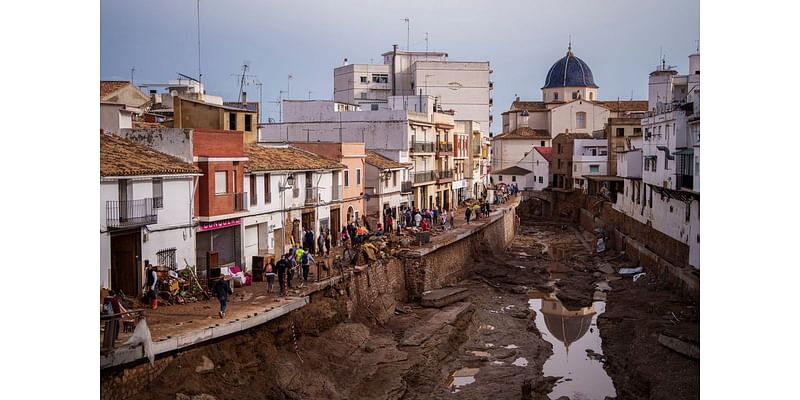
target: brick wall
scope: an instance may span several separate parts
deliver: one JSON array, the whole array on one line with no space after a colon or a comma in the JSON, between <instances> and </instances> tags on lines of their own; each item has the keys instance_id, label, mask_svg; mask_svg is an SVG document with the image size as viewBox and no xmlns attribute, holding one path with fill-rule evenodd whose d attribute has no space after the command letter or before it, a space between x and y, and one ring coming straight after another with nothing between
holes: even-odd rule
<instances>
[{"instance_id":1,"label":"brick wall","mask_svg":"<svg viewBox=\"0 0 800 400\"><path fill-rule=\"evenodd\" d=\"M199 157L245 157L243 137L243 133L235 131L208 130L204 129L195 129L193 135L193 155Z\"/></svg>"},{"instance_id":2,"label":"brick wall","mask_svg":"<svg viewBox=\"0 0 800 400\"><path fill-rule=\"evenodd\" d=\"M154 380L173 362L174 356L168 356L162 358L156 359L152 365L148 362L132 367L110 373L101 373L101 399L106 400L123 400L132 397Z\"/></svg>"},{"instance_id":3,"label":"brick wall","mask_svg":"<svg viewBox=\"0 0 800 400\"><path fill-rule=\"evenodd\" d=\"M234 193L239 193L244 191L243 162L230 162L232 161L220 162L215 161L213 162L198 162L196 165L202 170L203 176L199 178L196 202L196 215L201 216L212 216L230 214L234 212ZM227 194L219 195L215 194L215 171L227 171ZM236 179L232 178L235 173ZM249 202L249 198L244 200Z\"/></svg>"}]
</instances>

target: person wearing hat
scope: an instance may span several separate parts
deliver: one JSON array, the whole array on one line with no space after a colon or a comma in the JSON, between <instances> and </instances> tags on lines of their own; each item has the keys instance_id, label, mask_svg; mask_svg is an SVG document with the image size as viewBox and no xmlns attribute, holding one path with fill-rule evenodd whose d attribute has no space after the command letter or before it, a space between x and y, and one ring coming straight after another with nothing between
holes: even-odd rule
<instances>
[{"instance_id":1,"label":"person wearing hat","mask_svg":"<svg viewBox=\"0 0 800 400\"><path fill-rule=\"evenodd\" d=\"M219 314L220 318L224 318L226 309L227 307L228 295L233 293L229 283L230 276L224 275L219 279L218 279L214 287L214 291L219 301L220 305L220 309Z\"/></svg>"}]
</instances>

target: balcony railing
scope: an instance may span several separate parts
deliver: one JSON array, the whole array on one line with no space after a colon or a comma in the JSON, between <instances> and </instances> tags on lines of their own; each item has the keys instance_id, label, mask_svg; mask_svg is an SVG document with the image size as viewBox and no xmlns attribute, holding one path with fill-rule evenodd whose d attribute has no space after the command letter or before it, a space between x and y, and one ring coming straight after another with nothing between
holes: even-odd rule
<instances>
[{"instance_id":1,"label":"balcony railing","mask_svg":"<svg viewBox=\"0 0 800 400\"><path fill-rule=\"evenodd\" d=\"M123 228L140 226L157 223L157 210L153 207L154 203L153 198L147 198L138 200L122 201L106 201L106 211L107 218L106 225L110 228Z\"/></svg>"},{"instance_id":2,"label":"balcony railing","mask_svg":"<svg viewBox=\"0 0 800 400\"><path fill-rule=\"evenodd\" d=\"M454 175L453 170L443 170L441 171L436 171L437 180L445 180L452 179Z\"/></svg>"},{"instance_id":3,"label":"balcony railing","mask_svg":"<svg viewBox=\"0 0 800 400\"><path fill-rule=\"evenodd\" d=\"M305 189L305 203L306 205L310 205L317 204L317 203L319 199L318 192L318 188L308 187L306 188Z\"/></svg>"},{"instance_id":4,"label":"balcony railing","mask_svg":"<svg viewBox=\"0 0 800 400\"><path fill-rule=\"evenodd\" d=\"M401 183L401 193L411 193L412 191L412 182L410 181L404 181L402 182Z\"/></svg>"},{"instance_id":5,"label":"balcony railing","mask_svg":"<svg viewBox=\"0 0 800 400\"><path fill-rule=\"evenodd\" d=\"M479 145L472 144L472 155L477 157L481 156L482 152L482 147Z\"/></svg>"},{"instance_id":6,"label":"balcony railing","mask_svg":"<svg viewBox=\"0 0 800 400\"><path fill-rule=\"evenodd\" d=\"M682 188L693 189L693 175L688 175L678 174L677 177L677 186L678 188Z\"/></svg>"},{"instance_id":7,"label":"balcony railing","mask_svg":"<svg viewBox=\"0 0 800 400\"><path fill-rule=\"evenodd\" d=\"M248 211L248 200L247 202L248 197L247 192L241 192L237 193L234 193L234 212L244 211Z\"/></svg>"},{"instance_id":8,"label":"balcony railing","mask_svg":"<svg viewBox=\"0 0 800 400\"><path fill-rule=\"evenodd\" d=\"M424 172L412 173L413 183L417 184L426 182L435 181L436 179L436 175L435 171L428 171Z\"/></svg>"},{"instance_id":9,"label":"balcony railing","mask_svg":"<svg viewBox=\"0 0 800 400\"><path fill-rule=\"evenodd\" d=\"M437 152L453 152L453 144L451 143L438 143L437 148Z\"/></svg>"},{"instance_id":10,"label":"balcony railing","mask_svg":"<svg viewBox=\"0 0 800 400\"><path fill-rule=\"evenodd\" d=\"M414 152L425 153L430 153L434 152L434 143L430 142L414 142L411 147Z\"/></svg>"},{"instance_id":11,"label":"balcony railing","mask_svg":"<svg viewBox=\"0 0 800 400\"><path fill-rule=\"evenodd\" d=\"M343 191L342 190L342 185L333 185L332 188L332 200L341 200Z\"/></svg>"}]
</instances>

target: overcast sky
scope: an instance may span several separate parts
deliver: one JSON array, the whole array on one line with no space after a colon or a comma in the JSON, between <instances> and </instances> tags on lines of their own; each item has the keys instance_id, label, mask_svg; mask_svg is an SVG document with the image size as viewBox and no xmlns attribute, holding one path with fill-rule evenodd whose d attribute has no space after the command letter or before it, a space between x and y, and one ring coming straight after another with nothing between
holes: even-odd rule
<instances>
[{"instance_id":1,"label":"overcast sky","mask_svg":"<svg viewBox=\"0 0 800 400\"><path fill-rule=\"evenodd\" d=\"M541 100L541 91L547 71L553 63L564 55L571 34L574 54L589 64L599 88L599 99L647 99L647 75L657 66L662 48L668 63L677 66L679 72L686 73L689 54L695 51L699 34L699 0L625 0L603 1L592 0L504 1L437 0L393 2L296 0L286 1L200 0L200 64L206 91L234 102L238 94L237 74L245 62L261 82L266 117L277 118L277 105L266 102L277 100L280 90L286 90L288 73L294 75L290 85L292 99L316 99L331 99L333 90L333 70L346 57L352 63L382 62L380 54L390 50L393 43L405 49L407 40L406 17L410 18L410 50L425 51L425 32L429 32L429 50L448 52L452 61L490 61L493 70L494 132L500 131L500 113L508 109L516 94L526 100ZM162 82L177 78L177 72L196 77L198 73L197 0L105 0L101 2L101 79L129 80L133 66L135 84ZM258 100L258 87L247 86L248 99Z\"/></svg>"}]
</instances>

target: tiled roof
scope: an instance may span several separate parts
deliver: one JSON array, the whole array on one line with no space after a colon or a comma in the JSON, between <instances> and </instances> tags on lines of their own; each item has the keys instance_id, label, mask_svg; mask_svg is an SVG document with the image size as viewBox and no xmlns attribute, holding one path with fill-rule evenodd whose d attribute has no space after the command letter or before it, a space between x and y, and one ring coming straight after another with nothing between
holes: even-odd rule
<instances>
[{"instance_id":1,"label":"tiled roof","mask_svg":"<svg viewBox=\"0 0 800 400\"><path fill-rule=\"evenodd\" d=\"M159 152L149 147L132 142L111 134L100 134L100 176L126 176L201 173L200 169L173 156Z\"/></svg>"},{"instance_id":2,"label":"tiled roof","mask_svg":"<svg viewBox=\"0 0 800 400\"><path fill-rule=\"evenodd\" d=\"M366 151L366 163L374 166L380 169L386 169L405 168L409 164L400 163L379 154L373 151Z\"/></svg>"},{"instance_id":3,"label":"tiled roof","mask_svg":"<svg viewBox=\"0 0 800 400\"><path fill-rule=\"evenodd\" d=\"M129 84L129 81L100 81L100 97L103 97L114 92L115 91Z\"/></svg>"},{"instance_id":4,"label":"tiled roof","mask_svg":"<svg viewBox=\"0 0 800 400\"><path fill-rule=\"evenodd\" d=\"M596 103L605 107L614 112L637 111L648 111L648 101L639 100L617 101L596 101Z\"/></svg>"},{"instance_id":5,"label":"tiled roof","mask_svg":"<svg viewBox=\"0 0 800 400\"><path fill-rule=\"evenodd\" d=\"M154 122L138 121L132 121L132 127L135 128L167 128L167 126L161 123Z\"/></svg>"},{"instance_id":6,"label":"tiled roof","mask_svg":"<svg viewBox=\"0 0 800 400\"><path fill-rule=\"evenodd\" d=\"M552 161L552 147L534 147L534 149L538 152L548 161Z\"/></svg>"},{"instance_id":7,"label":"tiled roof","mask_svg":"<svg viewBox=\"0 0 800 400\"><path fill-rule=\"evenodd\" d=\"M511 106L511 110L518 110L539 111L546 111L548 108L546 104L542 101L514 101Z\"/></svg>"},{"instance_id":8,"label":"tiled roof","mask_svg":"<svg viewBox=\"0 0 800 400\"><path fill-rule=\"evenodd\" d=\"M245 151L249 159L245 164L245 171L249 172L256 171L301 170L332 169L341 169L346 168L346 166L317 154L294 147L268 147L257 144L251 144L245 147Z\"/></svg>"},{"instance_id":9,"label":"tiled roof","mask_svg":"<svg viewBox=\"0 0 800 400\"><path fill-rule=\"evenodd\" d=\"M526 175L532 172L531 171L521 167L517 166L513 166L497 171L492 171L491 174L496 175Z\"/></svg>"},{"instance_id":10,"label":"tiled roof","mask_svg":"<svg viewBox=\"0 0 800 400\"><path fill-rule=\"evenodd\" d=\"M542 129L534 129L527 127L520 127L512 131L499 135L494 138L496 140L525 139L551 139L549 131Z\"/></svg>"},{"instance_id":11,"label":"tiled roof","mask_svg":"<svg viewBox=\"0 0 800 400\"><path fill-rule=\"evenodd\" d=\"M569 141L577 139L593 139L593 138L590 134L584 133L560 133L553 138L554 141L559 140L565 139Z\"/></svg>"}]
</instances>

